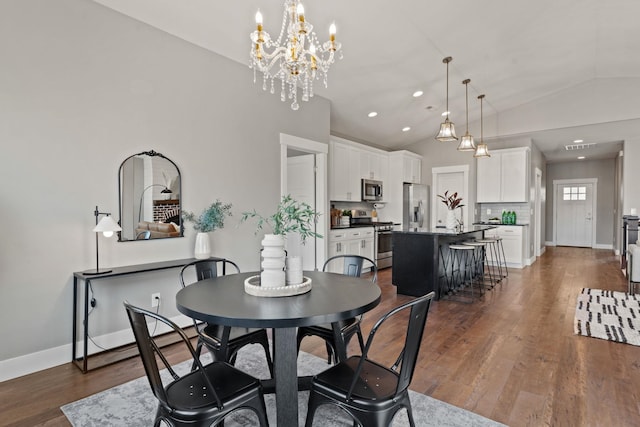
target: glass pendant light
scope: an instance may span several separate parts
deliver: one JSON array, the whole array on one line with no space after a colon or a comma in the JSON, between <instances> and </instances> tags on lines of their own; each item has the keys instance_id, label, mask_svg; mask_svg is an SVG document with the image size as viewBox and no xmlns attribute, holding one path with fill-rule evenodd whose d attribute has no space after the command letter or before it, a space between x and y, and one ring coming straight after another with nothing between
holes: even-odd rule
<instances>
[{"instance_id":1,"label":"glass pendant light","mask_svg":"<svg viewBox=\"0 0 640 427\"><path fill-rule=\"evenodd\" d=\"M463 136L457 149L459 151L475 151L476 148L473 137L469 132L468 123L468 83L470 83L470 79L466 79L462 82L465 86L465 91L466 113L466 131L464 136Z\"/></svg>"},{"instance_id":2,"label":"glass pendant light","mask_svg":"<svg viewBox=\"0 0 640 427\"><path fill-rule=\"evenodd\" d=\"M446 117L445 121L441 124L439 132L435 139L442 142L449 142L458 140L458 139L455 133L455 129L454 124L449 119L448 94L448 70L449 64L452 60L452 57L447 57L443 59L443 63L447 64L447 72L446 107Z\"/></svg>"},{"instance_id":3,"label":"glass pendant light","mask_svg":"<svg viewBox=\"0 0 640 427\"><path fill-rule=\"evenodd\" d=\"M481 107L481 133L480 142L477 146L474 155L474 157L478 158L483 157L490 157L487 145L483 141L483 99L485 96L484 94L478 96L478 99L480 99Z\"/></svg>"}]
</instances>

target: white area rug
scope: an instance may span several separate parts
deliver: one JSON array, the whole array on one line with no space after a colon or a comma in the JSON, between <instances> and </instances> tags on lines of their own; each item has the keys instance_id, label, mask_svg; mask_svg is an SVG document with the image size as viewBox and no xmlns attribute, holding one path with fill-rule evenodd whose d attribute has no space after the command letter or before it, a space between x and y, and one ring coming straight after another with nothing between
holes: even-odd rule
<instances>
[{"instance_id":1,"label":"white area rug","mask_svg":"<svg viewBox=\"0 0 640 427\"><path fill-rule=\"evenodd\" d=\"M135 427L152 426L157 406L157 401L151 391L147 378L143 377L66 405L60 408L74 427ZM415 421L418 426L460 427L495 427L504 425L470 412L418 393L410 391L410 396ZM236 366L260 378L268 378L268 371L262 351L253 351L249 345L239 353ZM335 427L340 426L351 427L352 423L344 414L330 406L323 406L316 412L314 426L322 426ZM298 361L299 375L311 375L329 367L324 360L301 351ZM253 426L257 425L257 419L253 413L247 410L238 412L225 420L225 427ZM308 392L299 392L299 425L304 425L307 407ZM275 414L275 403L273 395L265 395L270 425L276 427ZM396 427L409 425L406 411L402 410L397 414L392 425ZM183 362L175 369L179 373L190 369L190 362Z\"/></svg>"},{"instance_id":2,"label":"white area rug","mask_svg":"<svg viewBox=\"0 0 640 427\"><path fill-rule=\"evenodd\" d=\"M584 288L578 296L574 324L574 334L640 346L640 296L623 292L601 290L597 289Z\"/></svg>"}]
</instances>

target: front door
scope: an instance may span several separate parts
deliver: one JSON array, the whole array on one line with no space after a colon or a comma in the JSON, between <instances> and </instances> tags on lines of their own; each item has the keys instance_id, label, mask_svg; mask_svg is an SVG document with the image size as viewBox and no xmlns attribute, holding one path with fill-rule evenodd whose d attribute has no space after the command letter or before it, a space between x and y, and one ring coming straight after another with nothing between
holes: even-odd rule
<instances>
[{"instance_id":1,"label":"front door","mask_svg":"<svg viewBox=\"0 0 640 427\"><path fill-rule=\"evenodd\" d=\"M556 244L560 246L593 247L593 235L594 221L593 216L594 210L593 183L572 183L558 184L555 197L556 207L556 221L555 225L556 235Z\"/></svg>"}]
</instances>

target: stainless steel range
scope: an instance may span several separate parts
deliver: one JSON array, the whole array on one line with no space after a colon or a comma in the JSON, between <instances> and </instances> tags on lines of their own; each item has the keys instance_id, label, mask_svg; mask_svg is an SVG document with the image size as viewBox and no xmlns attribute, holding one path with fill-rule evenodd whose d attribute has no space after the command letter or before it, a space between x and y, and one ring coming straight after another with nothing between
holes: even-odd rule
<instances>
[{"instance_id":1,"label":"stainless steel range","mask_svg":"<svg viewBox=\"0 0 640 427\"><path fill-rule=\"evenodd\" d=\"M372 220L372 217L370 212L363 210L354 210L350 226L373 226L375 231L374 246L374 255L377 268L380 269L391 267L393 258L392 243L392 238L393 222L377 222Z\"/></svg>"},{"instance_id":2,"label":"stainless steel range","mask_svg":"<svg viewBox=\"0 0 640 427\"><path fill-rule=\"evenodd\" d=\"M378 269L388 268L392 266L393 255L392 240L393 223L380 222L378 223L374 223L375 234L374 245L375 260Z\"/></svg>"}]
</instances>

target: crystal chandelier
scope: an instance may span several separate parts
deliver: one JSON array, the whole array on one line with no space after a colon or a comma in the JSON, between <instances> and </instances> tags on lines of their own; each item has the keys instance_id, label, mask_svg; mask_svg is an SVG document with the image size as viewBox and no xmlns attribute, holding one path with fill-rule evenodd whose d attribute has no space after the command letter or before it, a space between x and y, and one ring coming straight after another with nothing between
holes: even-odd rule
<instances>
[{"instance_id":1,"label":"crystal chandelier","mask_svg":"<svg viewBox=\"0 0 640 427\"><path fill-rule=\"evenodd\" d=\"M442 142L448 142L455 141L458 139L455 133L455 128L453 123L449 119L448 94L448 87L449 79L448 74L449 64L452 60L452 57L447 57L442 60L447 66L447 80L446 103L446 117L445 122L442 123L438 134L435 139Z\"/></svg>"},{"instance_id":2,"label":"crystal chandelier","mask_svg":"<svg viewBox=\"0 0 640 427\"><path fill-rule=\"evenodd\" d=\"M465 86L466 118L466 130L465 134L462 138L460 143L457 149L459 151L475 151L476 149L475 143L473 137L469 132L468 123L468 83L470 83L470 79L466 79L462 82Z\"/></svg>"},{"instance_id":3,"label":"crystal chandelier","mask_svg":"<svg viewBox=\"0 0 640 427\"><path fill-rule=\"evenodd\" d=\"M477 146L473 157L490 157L488 149L487 144L484 143L483 138L483 100L485 96L484 94L478 96L478 99L480 99L481 107L481 129L480 142Z\"/></svg>"},{"instance_id":4,"label":"crystal chandelier","mask_svg":"<svg viewBox=\"0 0 640 427\"><path fill-rule=\"evenodd\" d=\"M336 54L341 48L341 44L335 40L336 29L335 24L331 24L329 41L322 44L319 42L311 24L305 20L304 8L299 0L285 0L281 31L276 41L272 40L268 32L263 30L263 24L262 15L259 10L256 14L256 30L250 34L252 45L250 56L250 66L254 72L254 84L256 80L256 71L263 73L263 90L267 90L267 81L270 81L270 92L275 94L275 80L279 79L281 83L281 101L292 100L291 107L294 111L299 109L298 98L298 86L302 87L302 101L307 101L314 96L313 87L314 80L322 78L325 87L327 87L327 76L330 66L334 63ZM341 51L338 58L342 58Z\"/></svg>"}]
</instances>

